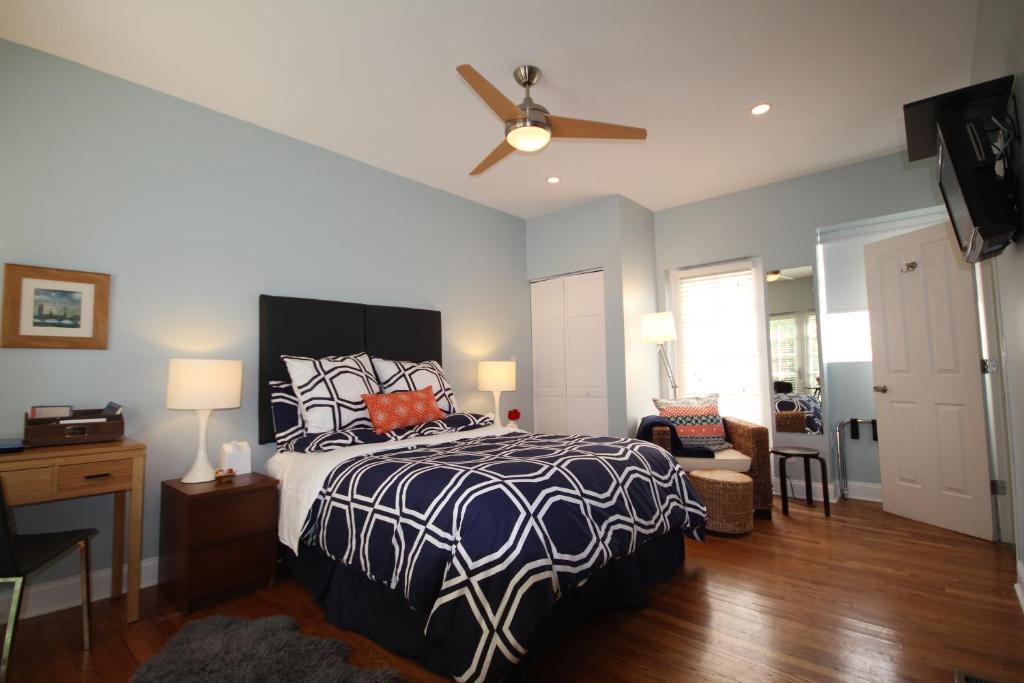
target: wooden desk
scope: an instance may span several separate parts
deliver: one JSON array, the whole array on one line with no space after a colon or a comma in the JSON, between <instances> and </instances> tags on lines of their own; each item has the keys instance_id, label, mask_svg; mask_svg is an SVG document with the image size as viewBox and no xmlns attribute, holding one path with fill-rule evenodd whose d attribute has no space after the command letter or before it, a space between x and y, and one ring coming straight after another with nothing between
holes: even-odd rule
<instances>
[{"instance_id":1,"label":"wooden desk","mask_svg":"<svg viewBox=\"0 0 1024 683\"><path fill-rule=\"evenodd\" d=\"M47 447L29 448L20 453L0 455L0 475L7 505L14 506L114 493L114 504L111 598L121 597L123 580L126 493L131 492L128 539L127 622L133 622L139 619L139 595L141 575L141 548L143 515L144 477L146 449L145 444L128 439L120 441Z\"/></svg>"}]
</instances>

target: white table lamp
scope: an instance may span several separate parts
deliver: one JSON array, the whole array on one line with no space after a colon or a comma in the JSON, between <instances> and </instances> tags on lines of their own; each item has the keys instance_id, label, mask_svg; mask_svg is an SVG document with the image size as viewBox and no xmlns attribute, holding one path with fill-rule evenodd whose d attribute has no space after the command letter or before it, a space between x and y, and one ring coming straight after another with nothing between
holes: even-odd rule
<instances>
[{"instance_id":1,"label":"white table lamp","mask_svg":"<svg viewBox=\"0 0 1024 683\"><path fill-rule=\"evenodd\" d=\"M166 405L168 409L196 410L198 415L198 448L193 465L182 479L182 483L200 483L214 480L214 470L208 458L206 449L208 421L212 410L236 408L240 407L243 362L238 360L193 359L169 359Z\"/></svg>"},{"instance_id":2,"label":"white table lamp","mask_svg":"<svg viewBox=\"0 0 1024 683\"><path fill-rule=\"evenodd\" d=\"M478 390L483 391L491 391L494 397L495 407L495 422L498 426L502 425L499 409L500 405L500 396L503 391L516 391L516 361L480 361L478 367Z\"/></svg>"},{"instance_id":3,"label":"white table lamp","mask_svg":"<svg viewBox=\"0 0 1024 683\"><path fill-rule=\"evenodd\" d=\"M667 374L671 388L673 398L677 398L677 386L676 379L667 355L666 346L667 342L678 340L673 313L669 311L642 315L641 324L641 334L644 342L657 344L660 358Z\"/></svg>"}]
</instances>

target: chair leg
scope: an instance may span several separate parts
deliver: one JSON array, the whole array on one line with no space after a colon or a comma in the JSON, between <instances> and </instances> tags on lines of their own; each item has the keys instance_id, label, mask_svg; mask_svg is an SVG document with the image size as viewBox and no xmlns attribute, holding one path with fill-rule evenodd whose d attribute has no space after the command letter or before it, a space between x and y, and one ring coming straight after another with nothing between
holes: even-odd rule
<instances>
[{"instance_id":1,"label":"chair leg","mask_svg":"<svg viewBox=\"0 0 1024 683\"><path fill-rule=\"evenodd\" d=\"M81 585L82 614L83 646L83 651L89 651L91 647L90 628L90 608L91 604L89 566L89 540L86 539L78 542L80 557Z\"/></svg>"},{"instance_id":2,"label":"chair leg","mask_svg":"<svg viewBox=\"0 0 1024 683\"><path fill-rule=\"evenodd\" d=\"M14 577L1 580L4 582L11 582L13 586L9 616L5 631L2 654L2 658L0 658L0 683L5 681L19 612L24 579L21 577Z\"/></svg>"},{"instance_id":3,"label":"chair leg","mask_svg":"<svg viewBox=\"0 0 1024 683\"><path fill-rule=\"evenodd\" d=\"M805 496L806 504L810 507L814 507L814 504L812 492L812 481L810 463L810 459L806 457L802 457L803 462L805 482Z\"/></svg>"},{"instance_id":4,"label":"chair leg","mask_svg":"<svg viewBox=\"0 0 1024 683\"><path fill-rule=\"evenodd\" d=\"M778 461L779 477L782 500L782 509L784 517L789 515L789 507L787 481L788 479L786 466L788 461L788 458L784 456L780 456Z\"/></svg>"},{"instance_id":5,"label":"chair leg","mask_svg":"<svg viewBox=\"0 0 1024 683\"><path fill-rule=\"evenodd\" d=\"M828 487L828 479L826 462L823 458L819 457L817 459L820 465L820 472L821 476L824 505L825 516L830 518L830 505Z\"/></svg>"}]
</instances>

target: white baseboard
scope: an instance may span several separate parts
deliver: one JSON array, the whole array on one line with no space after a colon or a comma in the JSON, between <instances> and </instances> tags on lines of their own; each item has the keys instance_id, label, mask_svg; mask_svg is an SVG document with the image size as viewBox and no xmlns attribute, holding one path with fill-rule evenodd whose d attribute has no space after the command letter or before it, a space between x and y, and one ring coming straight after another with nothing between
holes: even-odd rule
<instances>
[{"instance_id":1,"label":"white baseboard","mask_svg":"<svg viewBox=\"0 0 1024 683\"><path fill-rule=\"evenodd\" d=\"M847 483L848 498L876 502L882 502L881 484L877 483L849 481Z\"/></svg>"},{"instance_id":2,"label":"white baseboard","mask_svg":"<svg viewBox=\"0 0 1024 683\"><path fill-rule=\"evenodd\" d=\"M1024 612L1024 562L1018 560L1017 565L1017 581L1014 587L1022 612Z\"/></svg>"},{"instance_id":3,"label":"white baseboard","mask_svg":"<svg viewBox=\"0 0 1024 683\"><path fill-rule=\"evenodd\" d=\"M849 481L847 486L849 499L853 499L877 502L881 502L881 485L876 483ZM790 478L796 499L804 499L804 480ZM822 500L821 482L812 482L812 499L818 501ZM828 488L831 502L838 501L838 491L834 482L830 482ZM773 493L781 496L781 491L778 477L773 479Z\"/></svg>"},{"instance_id":4,"label":"white baseboard","mask_svg":"<svg viewBox=\"0 0 1024 683\"><path fill-rule=\"evenodd\" d=\"M28 618L81 605L79 575L29 585L23 594L19 618ZM94 601L109 598L111 593L111 568L106 568L90 572L91 599ZM156 585L158 577L158 557L142 559L141 566L141 588ZM6 623L10 607L11 591L6 589L0 597L0 623ZM126 589L127 577L127 564L122 574Z\"/></svg>"}]
</instances>

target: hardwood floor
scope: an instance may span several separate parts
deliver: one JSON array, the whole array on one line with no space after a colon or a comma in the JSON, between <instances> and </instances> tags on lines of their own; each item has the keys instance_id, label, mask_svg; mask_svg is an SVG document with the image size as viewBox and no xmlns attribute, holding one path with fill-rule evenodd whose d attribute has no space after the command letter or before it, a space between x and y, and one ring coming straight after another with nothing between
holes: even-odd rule
<instances>
[{"instance_id":1,"label":"hardwood floor","mask_svg":"<svg viewBox=\"0 0 1024 683\"><path fill-rule=\"evenodd\" d=\"M1015 579L1013 550L886 514L876 504L852 501L834 505L831 519L798 503L791 505L791 517L782 517L777 500L774 521L755 521L755 532L740 538L712 537L704 544L688 543L687 565L677 577L652 589L648 609L600 616L574 632L538 663L532 677L547 681L952 681L954 668L999 681L1024 681L1024 616L1011 587ZM80 652L79 612L75 609L25 620L20 624L9 681L125 681L139 663L158 652L184 621L152 588L143 592L143 620L126 626L122 601L95 603L92 652ZM194 619L213 612L252 617L282 613L292 614L306 633L339 638L353 646L352 663L365 667L393 666L409 681L441 681L414 663L391 654L363 637L328 626L304 589L290 579L271 588L189 616Z\"/></svg>"}]
</instances>

